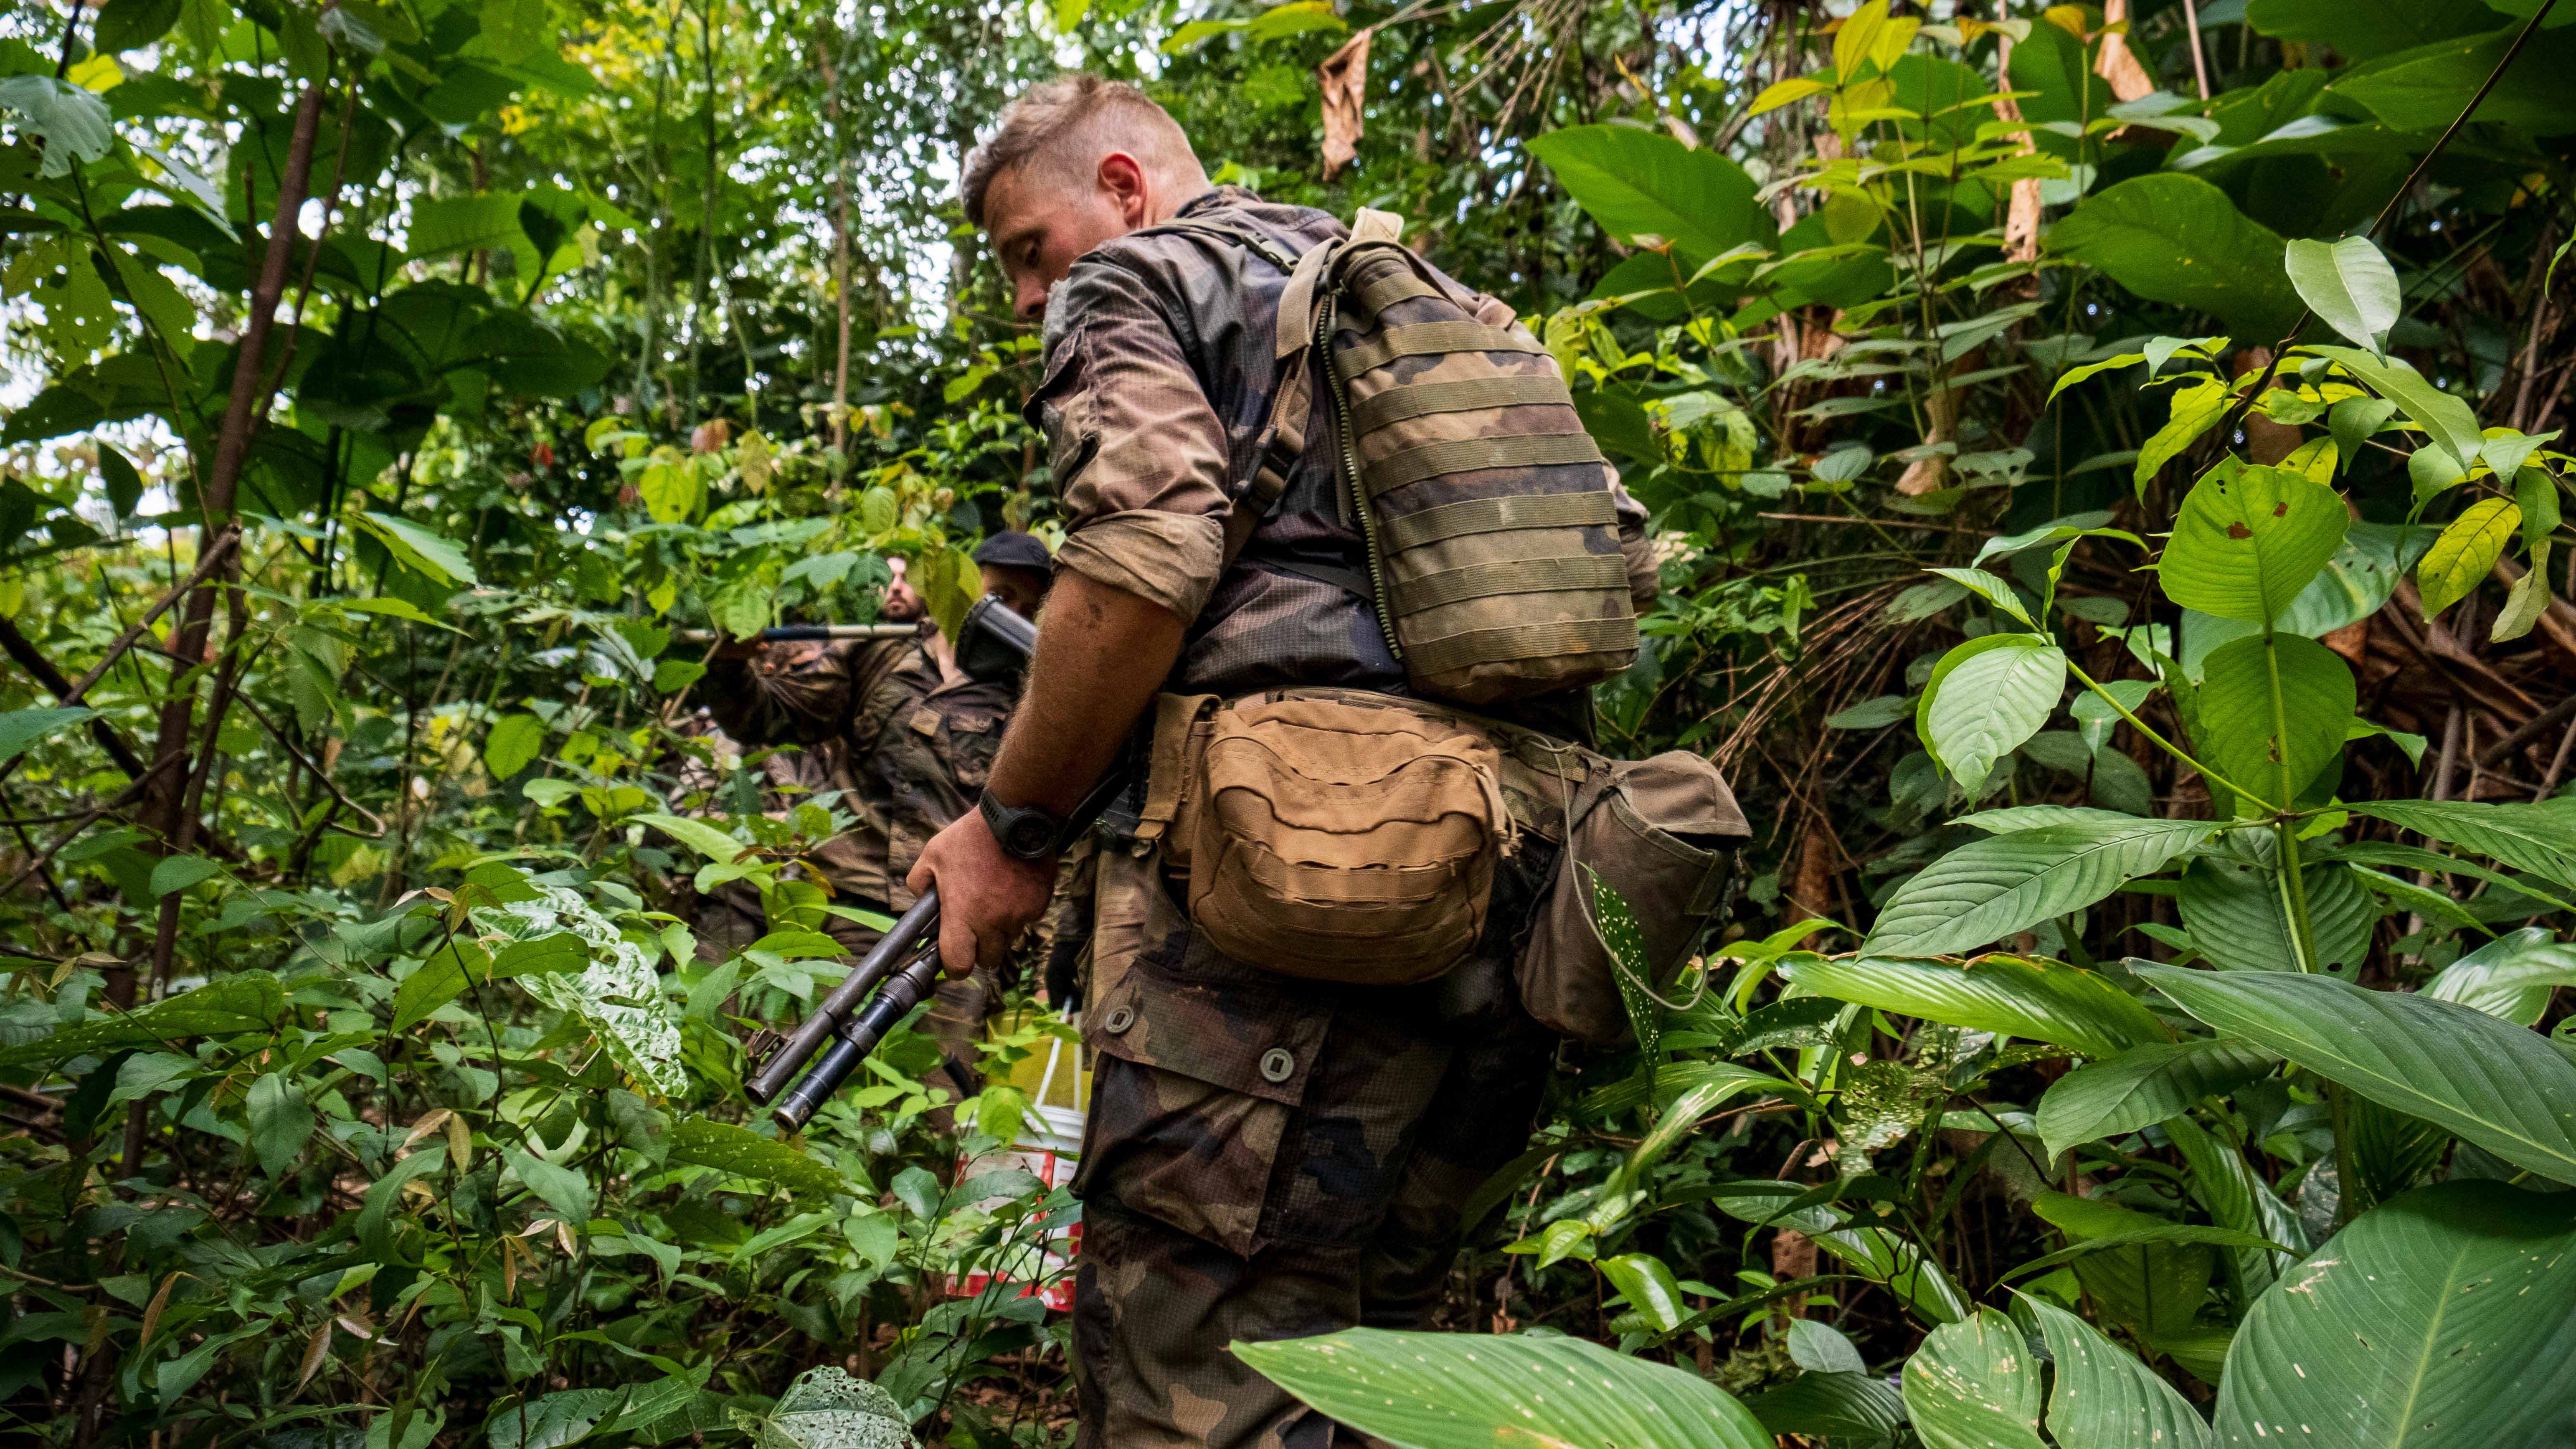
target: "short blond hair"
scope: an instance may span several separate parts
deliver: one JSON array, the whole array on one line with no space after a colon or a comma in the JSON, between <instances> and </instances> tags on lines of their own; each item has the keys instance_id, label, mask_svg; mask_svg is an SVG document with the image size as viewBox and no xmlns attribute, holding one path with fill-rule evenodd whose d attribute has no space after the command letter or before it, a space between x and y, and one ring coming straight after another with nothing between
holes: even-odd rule
<instances>
[{"instance_id":1,"label":"short blond hair","mask_svg":"<svg viewBox=\"0 0 2576 1449\"><path fill-rule=\"evenodd\" d=\"M1026 164L1054 168L1063 180L1077 182L1087 176L1098 155L1110 149L1127 150L1168 185L1206 187L1205 173L1187 137L1168 112L1136 86L1081 72L1034 85L1005 108L994 131L966 157L961 178L961 197L968 222L982 227L988 190L1001 173Z\"/></svg>"}]
</instances>

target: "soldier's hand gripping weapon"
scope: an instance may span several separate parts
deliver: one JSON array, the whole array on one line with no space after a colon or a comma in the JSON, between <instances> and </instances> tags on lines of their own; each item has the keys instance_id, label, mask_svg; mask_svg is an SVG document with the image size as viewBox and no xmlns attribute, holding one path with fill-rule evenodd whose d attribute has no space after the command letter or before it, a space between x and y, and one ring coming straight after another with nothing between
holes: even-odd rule
<instances>
[{"instance_id":1,"label":"soldier's hand gripping weapon","mask_svg":"<svg viewBox=\"0 0 2576 1449\"><path fill-rule=\"evenodd\" d=\"M833 991L789 1034L763 1029L745 1043L750 1067L744 1088L753 1101L769 1105L773 1117L790 1130L799 1129L833 1096L889 1031L932 993L940 971L938 891L926 891ZM968 612L956 644L959 667L977 679L1003 678L1024 668L1036 640L1036 627L994 595L986 595ZM1124 783L1123 772L1112 769L1068 818L1060 848L1085 829Z\"/></svg>"}]
</instances>

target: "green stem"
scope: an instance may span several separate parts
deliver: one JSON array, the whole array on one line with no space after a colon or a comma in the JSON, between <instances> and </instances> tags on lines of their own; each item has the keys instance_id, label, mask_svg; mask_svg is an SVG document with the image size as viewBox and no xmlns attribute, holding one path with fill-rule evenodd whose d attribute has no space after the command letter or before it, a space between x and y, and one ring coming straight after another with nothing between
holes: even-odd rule
<instances>
[{"instance_id":1,"label":"green stem","mask_svg":"<svg viewBox=\"0 0 2576 1449\"><path fill-rule=\"evenodd\" d=\"M2083 685L2106 702L2121 719L2128 723L2145 738L2212 782L2262 806L2267 813L2277 813L2270 804L2217 772L2165 738L2137 717L2070 659L2067 666L2069 671Z\"/></svg>"},{"instance_id":2,"label":"green stem","mask_svg":"<svg viewBox=\"0 0 2576 1449\"><path fill-rule=\"evenodd\" d=\"M2318 969L2314 933L2305 891L2295 829L2287 819L2275 819L2274 830L2278 849L2277 862L2289 910L2296 967L2305 975ZM2267 620L2263 634L2265 667L2274 729L2273 744L2278 792L2286 808L2295 795L2285 748L2289 735L2274 632Z\"/></svg>"}]
</instances>

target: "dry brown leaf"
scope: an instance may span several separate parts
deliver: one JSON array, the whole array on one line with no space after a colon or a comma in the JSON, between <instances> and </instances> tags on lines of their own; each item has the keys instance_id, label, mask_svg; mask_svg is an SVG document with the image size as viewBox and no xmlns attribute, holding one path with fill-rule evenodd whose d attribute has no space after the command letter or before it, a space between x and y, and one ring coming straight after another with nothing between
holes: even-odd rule
<instances>
[{"instance_id":1,"label":"dry brown leaf","mask_svg":"<svg viewBox=\"0 0 2576 1449\"><path fill-rule=\"evenodd\" d=\"M138 1341L138 1350L149 1345L159 1321L165 1310L176 1283L181 1277L192 1276L173 1269L165 1278L148 1304L142 1319Z\"/></svg>"},{"instance_id":2,"label":"dry brown leaf","mask_svg":"<svg viewBox=\"0 0 2576 1449\"><path fill-rule=\"evenodd\" d=\"M327 1361L333 1325L327 1320L310 1335L302 1357L296 1390L299 1394L309 1384Z\"/></svg>"},{"instance_id":3,"label":"dry brown leaf","mask_svg":"<svg viewBox=\"0 0 2576 1449\"><path fill-rule=\"evenodd\" d=\"M463 1117L450 1115L445 1122L445 1132L448 1145L449 1165L460 1174L470 1168L473 1154L471 1127Z\"/></svg>"},{"instance_id":4,"label":"dry brown leaf","mask_svg":"<svg viewBox=\"0 0 2576 1449\"><path fill-rule=\"evenodd\" d=\"M334 1320L341 1330L363 1341L374 1341L376 1333L372 1326L357 1314L340 1314Z\"/></svg>"},{"instance_id":5,"label":"dry brown leaf","mask_svg":"<svg viewBox=\"0 0 2576 1449\"><path fill-rule=\"evenodd\" d=\"M1364 28L1316 68L1322 92L1321 108L1325 135L1323 149L1323 179L1329 181L1356 158L1358 141L1364 136L1365 79L1373 31Z\"/></svg>"},{"instance_id":6,"label":"dry brown leaf","mask_svg":"<svg viewBox=\"0 0 2576 1449\"><path fill-rule=\"evenodd\" d=\"M411 1125L400 1149L408 1150L431 1132L439 1130L453 1115L449 1108L437 1107L425 1113Z\"/></svg>"}]
</instances>

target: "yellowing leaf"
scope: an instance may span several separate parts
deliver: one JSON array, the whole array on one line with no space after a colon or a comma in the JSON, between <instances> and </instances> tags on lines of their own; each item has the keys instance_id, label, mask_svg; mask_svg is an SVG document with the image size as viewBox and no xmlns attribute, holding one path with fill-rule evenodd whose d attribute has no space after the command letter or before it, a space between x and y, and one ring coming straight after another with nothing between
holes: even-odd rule
<instances>
[{"instance_id":1,"label":"yellowing leaf","mask_svg":"<svg viewBox=\"0 0 2576 1449\"><path fill-rule=\"evenodd\" d=\"M2521 521L2521 509L2510 500L2490 497L2474 502L2437 537L2418 566L2417 577L2425 617L2428 621L2468 595L2492 571Z\"/></svg>"}]
</instances>

